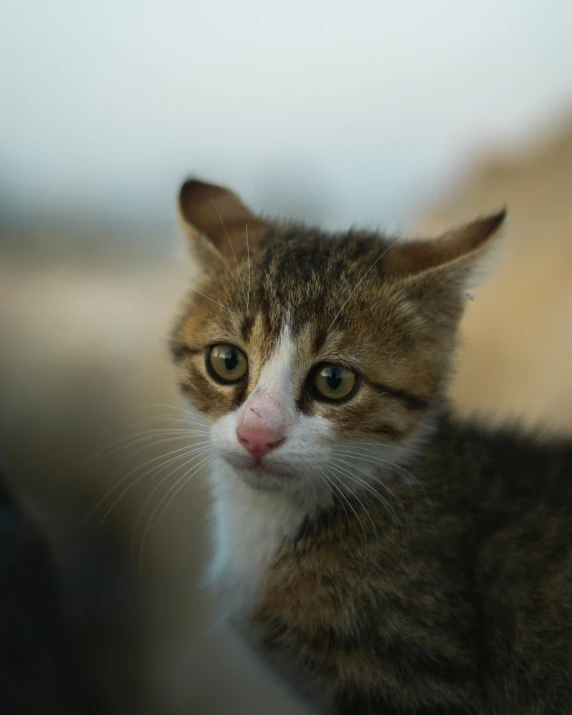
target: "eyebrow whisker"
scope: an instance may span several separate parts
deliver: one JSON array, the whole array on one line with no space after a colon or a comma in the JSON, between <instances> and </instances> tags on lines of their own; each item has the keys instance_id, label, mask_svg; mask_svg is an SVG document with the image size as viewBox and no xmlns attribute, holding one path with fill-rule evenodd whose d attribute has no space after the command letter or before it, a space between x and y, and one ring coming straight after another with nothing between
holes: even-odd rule
<instances>
[{"instance_id":1,"label":"eyebrow whisker","mask_svg":"<svg viewBox=\"0 0 572 715\"><path fill-rule=\"evenodd\" d=\"M348 296L329 326L328 331L330 330L345 307L353 295L366 277L375 266L387 253L399 240L399 238L396 238L378 257L364 274L358 281L353 289Z\"/></svg>"},{"instance_id":2,"label":"eyebrow whisker","mask_svg":"<svg viewBox=\"0 0 572 715\"><path fill-rule=\"evenodd\" d=\"M236 254L233 245L226 227L224 222L213 199L211 203L220 221L230 246L236 265L238 272L239 270L239 266ZM243 293L245 297L245 302L248 307L248 297L244 291L243 287Z\"/></svg>"}]
</instances>

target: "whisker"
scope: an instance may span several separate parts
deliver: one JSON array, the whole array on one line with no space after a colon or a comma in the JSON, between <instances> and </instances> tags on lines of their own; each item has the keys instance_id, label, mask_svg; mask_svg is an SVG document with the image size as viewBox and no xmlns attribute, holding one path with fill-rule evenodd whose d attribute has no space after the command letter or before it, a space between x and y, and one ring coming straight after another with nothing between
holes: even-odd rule
<instances>
[{"instance_id":1,"label":"whisker","mask_svg":"<svg viewBox=\"0 0 572 715\"><path fill-rule=\"evenodd\" d=\"M364 528L362 523L353 506L347 497L340 488L332 481L335 475L330 472L329 470L328 475L324 475L330 484L336 491L339 494L340 498L346 502L352 511L354 515L360 524L363 532L366 544L366 551L367 549L367 536ZM337 481L343 485L339 478L336 478ZM334 468L331 464L327 466Z\"/></svg>"},{"instance_id":2,"label":"whisker","mask_svg":"<svg viewBox=\"0 0 572 715\"><path fill-rule=\"evenodd\" d=\"M238 272L239 270L239 266L235 251L231 240L226 227L222 218L217 208L215 203L211 199L211 203L220 221L224 231L229 243L236 265ZM248 307L248 297L245 293L245 302Z\"/></svg>"},{"instance_id":3,"label":"whisker","mask_svg":"<svg viewBox=\"0 0 572 715\"><path fill-rule=\"evenodd\" d=\"M403 445L398 445L398 449L404 452L408 452L419 457L423 459L427 459L431 461L435 464L438 462L428 453L411 447L407 447ZM381 442L369 441L360 441L360 442L354 446L356 447L361 446L369 446L374 447L377 449L383 449L385 445Z\"/></svg>"},{"instance_id":4,"label":"whisker","mask_svg":"<svg viewBox=\"0 0 572 715\"><path fill-rule=\"evenodd\" d=\"M381 466L384 469L389 469L395 471L399 474L411 478L405 480L409 485L410 481L416 482L417 481L405 468L390 461L374 455L367 455L347 449L340 450L332 450L332 454L349 457L353 460L358 459L372 464ZM387 483L377 475L370 475L393 496L401 504L400 500L396 498ZM358 465L354 465L358 468Z\"/></svg>"},{"instance_id":5,"label":"whisker","mask_svg":"<svg viewBox=\"0 0 572 715\"><path fill-rule=\"evenodd\" d=\"M367 533L357 512L346 495L344 495L342 490L338 488L338 492L345 498L348 505L358 521L362 530L364 537L364 547L365 545L364 559L360 573L360 578L363 572L363 569L367 563L368 559L368 544ZM345 486L338 476L330 472L330 476L343 486ZM351 489L348 488L352 497L356 498ZM335 465L328 465L337 471ZM331 486L335 486L333 482Z\"/></svg>"},{"instance_id":6,"label":"whisker","mask_svg":"<svg viewBox=\"0 0 572 715\"><path fill-rule=\"evenodd\" d=\"M180 405L169 404L165 403L149 403L144 406L145 409L170 409L182 414L188 417L192 417L212 425L212 420L205 416L194 410L184 408Z\"/></svg>"},{"instance_id":7,"label":"whisker","mask_svg":"<svg viewBox=\"0 0 572 715\"><path fill-rule=\"evenodd\" d=\"M139 465L123 476L105 493L85 517L83 523L85 524L87 521L97 510L129 477L140 469L147 466L147 465L175 454L190 448L189 446L183 448L171 451L165 454L160 455L154 458L149 460L143 464ZM131 486L132 486L154 469L158 467L156 465L135 480ZM205 440L201 443L198 443L196 446L209 443L209 440ZM102 521L104 521L110 511L108 511ZM180 455L183 457L186 455Z\"/></svg>"},{"instance_id":8,"label":"whisker","mask_svg":"<svg viewBox=\"0 0 572 715\"><path fill-rule=\"evenodd\" d=\"M179 491L183 488L184 484L177 489L175 491L172 495L162 511L159 515L155 523L154 528L157 528L161 520L167 509L174 499ZM213 459L212 455L209 454L204 458L198 464L194 465L192 474L188 478L185 483L198 472L199 468L200 469Z\"/></svg>"},{"instance_id":9,"label":"whisker","mask_svg":"<svg viewBox=\"0 0 572 715\"><path fill-rule=\"evenodd\" d=\"M211 425L200 421L177 415L154 415L147 418L142 419L128 425L127 429L131 430L131 429L142 426L147 423L154 422L159 426L163 425L167 426L172 425L186 425L188 428L193 427L199 427L207 430Z\"/></svg>"},{"instance_id":10,"label":"whisker","mask_svg":"<svg viewBox=\"0 0 572 715\"><path fill-rule=\"evenodd\" d=\"M178 429L173 430L165 429L146 431L127 436L110 444L109 447L113 447L119 443L116 448L96 454L96 458L103 460L108 458L120 451L130 449L137 444L157 438L154 442L144 447L153 446L178 439L182 439L185 437L192 437L199 436L208 437L209 433L205 431ZM133 453L136 454L142 450L138 450ZM157 439L163 437L165 439Z\"/></svg>"},{"instance_id":11,"label":"whisker","mask_svg":"<svg viewBox=\"0 0 572 715\"><path fill-rule=\"evenodd\" d=\"M354 288L350 293L345 301L334 318L328 329L329 332L344 308L363 281L369 273L375 266L400 239L396 238L388 247L385 251L383 251L364 274L361 279L359 279Z\"/></svg>"},{"instance_id":12,"label":"whisker","mask_svg":"<svg viewBox=\"0 0 572 715\"><path fill-rule=\"evenodd\" d=\"M143 430L129 434L112 441L99 449L86 459L87 463L97 460L108 449L127 441L133 437L137 437L144 434L159 433L160 430L176 432L174 425L185 425L186 429L181 428L181 432L186 432L190 435L201 435L208 436L212 422L205 417L182 409L173 405L151 405L148 407L160 408L169 407L177 410L186 416L178 415L151 415L138 420L127 427L127 429L132 429L143 425L149 422L154 422L158 425L156 429ZM159 427L163 423L167 423L165 427ZM199 429L190 429L193 427Z\"/></svg>"},{"instance_id":13,"label":"whisker","mask_svg":"<svg viewBox=\"0 0 572 715\"><path fill-rule=\"evenodd\" d=\"M109 509L105 513L101 520L103 524L111 512L130 490L146 476L158 468L159 471L151 478L153 479L165 469L165 467L171 464L187 457L194 452L199 452L205 447L198 447L188 451L184 454L173 457L163 464L157 465L148 470L144 473L140 475L125 487L121 493Z\"/></svg>"},{"instance_id":14,"label":"whisker","mask_svg":"<svg viewBox=\"0 0 572 715\"><path fill-rule=\"evenodd\" d=\"M373 455L364 456L360 453L352 452L347 449L347 455L354 459L359 459L374 464L381 464L382 467L392 469L405 476L404 482L409 488L411 492L414 484L423 490L426 498L428 498L428 494L422 481L418 479L402 466L380 458ZM407 522L409 522L407 511L402 502L394 493L386 482L378 475L372 473L371 477L377 484L388 492L391 496L400 506ZM333 450L333 453L343 456L345 450Z\"/></svg>"},{"instance_id":15,"label":"whisker","mask_svg":"<svg viewBox=\"0 0 572 715\"><path fill-rule=\"evenodd\" d=\"M251 288L251 264L249 246L248 226L246 223L245 227L246 239L247 250L248 264L248 296L247 305L248 315L250 316L249 302L250 298Z\"/></svg>"},{"instance_id":16,"label":"whisker","mask_svg":"<svg viewBox=\"0 0 572 715\"><path fill-rule=\"evenodd\" d=\"M216 304L222 308L227 311L236 318L238 318L237 314L229 308L218 301L208 296L197 289L191 286L191 290L192 290L200 295L206 299Z\"/></svg>"},{"instance_id":17,"label":"whisker","mask_svg":"<svg viewBox=\"0 0 572 715\"><path fill-rule=\"evenodd\" d=\"M305 480L307 484L309 484L312 488L314 499L314 506L313 508L314 512L317 508L318 504L318 498L315 486L312 478L311 477L311 473L310 475L309 470L305 470L305 472L307 479Z\"/></svg>"},{"instance_id":18,"label":"whisker","mask_svg":"<svg viewBox=\"0 0 572 715\"><path fill-rule=\"evenodd\" d=\"M353 496L358 502L366 514L369 519L372 526L375 538L375 542L376 548L374 552L374 557L372 560L370 557L370 565L373 567L376 563L376 556L378 552L379 546L379 537L375 521L372 517L368 508L366 503L365 505L354 491L350 490ZM365 486L363 482L358 478L354 476L350 476L350 480L355 483L358 484L358 488Z\"/></svg>"},{"instance_id":19,"label":"whisker","mask_svg":"<svg viewBox=\"0 0 572 715\"><path fill-rule=\"evenodd\" d=\"M131 545L132 557L134 554L136 536L139 524L145 511L147 505L155 494L165 482L179 470L183 468L209 450L209 446L202 449L204 450L198 450L197 453L192 456L181 464L177 465L174 469L170 470L154 487L147 496L140 510L133 527Z\"/></svg>"},{"instance_id":20,"label":"whisker","mask_svg":"<svg viewBox=\"0 0 572 715\"><path fill-rule=\"evenodd\" d=\"M344 454L364 461L368 461L374 464L378 464L382 467L389 469L403 476L404 475L415 481L415 479L405 467L383 457L379 455L373 455L369 453L364 456L362 452L354 451L351 448L345 447L344 448L338 449L334 448L331 453L338 454Z\"/></svg>"},{"instance_id":21,"label":"whisker","mask_svg":"<svg viewBox=\"0 0 572 715\"><path fill-rule=\"evenodd\" d=\"M381 502L391 513L397 527L398 521L397 515L390 503L366 481L360 478L347 468L350 467L357 469L364 474L367 478L376 480L374 481L384 486L381 480L378 482L374 475L359 466L343 460L339 458L334 458L334 460L345 471L350 478L354 479Z\"/></svg>"},{"instance_id":22,"label":"whisker","mask_svg":"<svg viewBox=\"0 0 572 715\"><path fill-rule=\"evenodd\" d=\"M170 493L175 490L171 497L164 508L155 524L156 529L162 517L170 504L178 493L198 471L202 467L206 465L212 458L212 455L208 455L200 461L200 462L189 469L182 477L178 478L175 482L167 491L160 500L150 516L149 521L142 536L139 557L140 563L142 563L144 551L147 535L152 525L155 515ZM183 482L178 488L176 486Z\"/></svg>"},{"instance_id":23,"label":"whisker","mask_svg":"<svg viewBox=\"0 0 572 715\"><path fill-rule=\"evenodd\" d=\"M381 494L369 484L361 478L345 469L345 467L341 467L350 479L366 490L378 500L390 513L395 526L401 534L402 544L404 541L403 526L396 512L393 508L388 500L384 498ZM373 478L370 473L356 465L350 465L359 470L369 478ZM400 504L403 510L406 521L408 521L407 512L399 500L397 500ZM381 486L387 488L380 479L379 481L373 477L375 482ZM376 532L376 541L377 539L377 531L373 522L371 522ZM393 497L391 490L387 489Z\"/></svg>"},{"instance_id":24,"label":"whisker","mask_svg":"<svg viewBox=\"0 0 572 715\"><path fill-rule=\"evenodd\" d=\"M322 482L326 484L327 488L331 491L333 486L332 482L328 478L328 477L323 469L320 469L318 475ZM351 521L347 510L343 501L341 501L342 506L346 515L348 526L348 532L351 528Z\"/></svg>"}]
</instances>

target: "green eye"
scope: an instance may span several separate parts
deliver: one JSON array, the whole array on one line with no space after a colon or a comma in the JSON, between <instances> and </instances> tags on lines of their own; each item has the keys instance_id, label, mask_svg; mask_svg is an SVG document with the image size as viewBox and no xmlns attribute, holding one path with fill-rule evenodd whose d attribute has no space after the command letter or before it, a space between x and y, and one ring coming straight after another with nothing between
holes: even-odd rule
<instances>
[{"instance_id":1,"label":"green eye","mask_svg":"<svg viewBox=\"0 0 572 715\"><path fill-rule=\"evenodd\" d=\"M340 366L326 364L319 367L314 373L312 377L312 383L314 390L318 397L332 401L341 400L349 396L354 390L357 384L357 377L355 373L348 369Z\"/></svg>"},{"instance_id":2,"label":"green eye","mask_svg":"<svg viewBox=\"0 0 572 715\"><path fill-rule=\"evenodd\" d=\"M234 346L227 344L220 344L212 347L207 355L207 366L210 370L212 376L220 381L227 382L236 382L246 374L248 365L246 356Z\"/></svg>"}]
</instances>

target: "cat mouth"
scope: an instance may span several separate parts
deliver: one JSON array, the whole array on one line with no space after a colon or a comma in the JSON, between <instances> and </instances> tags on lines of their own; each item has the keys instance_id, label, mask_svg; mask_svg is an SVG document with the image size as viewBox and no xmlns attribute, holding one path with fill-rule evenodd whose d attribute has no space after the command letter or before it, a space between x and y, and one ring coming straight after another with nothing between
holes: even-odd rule
<instances>
[{"instance_id":1,"label":"cat mouth","mask_svg":"<svg viewBox=\"0 0 572 715\"><path fill-rule=\"evenodd\" d=\"M249 465L240 467L240 471L251 473L259 477L263 477L265 476L279 478L291 478L293 475L286 470L278 468L276 466L267 464L260 460L254 461Z\"/></svg>"},{"instance_id":2,"label":"cat mouth","mask_svg":"<svg viewBox=\"0 0 572 715\"><path fill-rule=\"evenodd\" d=\"M265 491L281 491L292 487L296 481L293 477L293 475L266 468L261 464L248 468L244 468L237 470L237 476L246 484L252 488Z\"/></svg>"},{"instance_id":3,"label":"cat mouth","mask_svg":"<svg viewBox=\"0 0 572 715\"><path fill-rule=\"evenodd\" d=\"M221 456L237 471L252 472L258 474L287 475L287 470L276 464L274 459L270 460L265 456L257 454L255 455L245 454L238 454L234 452L223 452Z\"/></svg>"},{"instance_id":4,"label":"cat mouth","mask_svg":"<svg viewBox=\"0 0 572 715\"><path fill-rule=\"evenodd\" d=\"M258 461L250 467L250 471L258 475L264 476L265 475L282 478L291 478L293 475L289 471L271 466Z\"/></svg>"},{"instance_id":5,"label":"cat mouth","mask_svg":"<svg viewBox=\"0 0 572 715\"><path fill-rule=\"evenodd\" d=\"M278 459L275 455L269 456L252 455L229 450L228 452L223 450L221 456L232 468L238 478L250 486L261 489L279 490L286 488L292 488L299 480L299 475L286 460Z\"/></svg>"},{"instance_id":6,"label":"cat mouth","mask_svg":"<svg viewBox=\"0 0 572 715\"><path fill-rule=\"evenodd\" d=\"M296 475L286 468L274 464L270 464L262 458L247 460L229 460L229 462L234 469L238 477L251 486L262 489L272 489L274 490L282 488L288 483L292 483L295 479Z\"/></svg>"}]
</instances>

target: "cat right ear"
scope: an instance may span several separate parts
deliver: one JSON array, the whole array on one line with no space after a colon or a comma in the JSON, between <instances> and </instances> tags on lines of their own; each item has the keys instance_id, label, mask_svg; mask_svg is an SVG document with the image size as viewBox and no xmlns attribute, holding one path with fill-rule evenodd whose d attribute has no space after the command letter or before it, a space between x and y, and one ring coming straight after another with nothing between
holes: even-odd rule
<instances>
[{"instance_id":1,"label":"cat right ear","mask_svg":"<svg viewBox=\"0 0 572 715\"><path fill-rule=\"evenodd\" d=\"M180 221L188 238L192 254L204 268L214 268L222 262L234 261L235 257L246 255L249 243L267 229L268 225L262 220L254 215L238 196L228 189L194 180L187 180L182 186L179 193L178 204Z\"/></svg>"},{"instance_id":2,"label":"cat right ear","mask_svg":"<svg viewBox=\"0 0 572 715\"><path fill-rule=\"evenodd\" d=\"M441 324L457 325L465 307L469 289L479 284L478 278L498 241L499 230L505 220L506 209L481 218L447 232L436 239L404 241L387 253L386 276L395 279L410 290L412 295L416 295L425 314L437 317Z\"/></svg>"}]
</instances>

